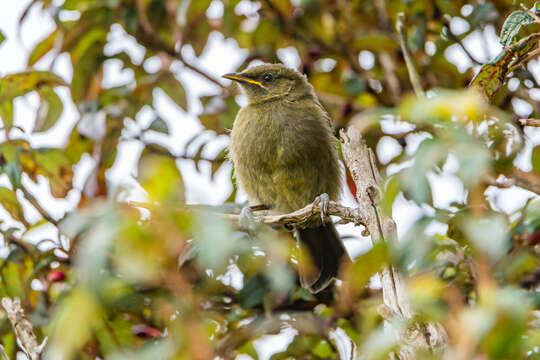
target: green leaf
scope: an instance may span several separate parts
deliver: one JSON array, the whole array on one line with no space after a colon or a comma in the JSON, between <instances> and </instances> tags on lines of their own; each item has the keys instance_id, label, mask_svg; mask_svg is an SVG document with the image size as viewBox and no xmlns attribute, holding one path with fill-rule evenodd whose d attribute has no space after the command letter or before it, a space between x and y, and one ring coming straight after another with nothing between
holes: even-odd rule
<instances>
[{"instance_id":1,"label":"green leaf","mask_svg":"<svg viewBox=\"0 0 540 360\"><path fill-rule=\"evenodd\" d=\"M36 123L34 128L34 132L44 132L48 130L54 126L61 115L63 110L63 104L61 100L54 90L50 87L44 87L38 90L42 100L38 109Z\"/></svg>"},{"instance_id":2,"label":"green leaf","mask_svg":"<svg viewBox=\"0 0 540 360\"><path fill-rule=\"evenodd\" d=\"M345 278L352 289L359 291L364 288L372 276L382 269L389 261L388 250L388 246L386 242L379 242L372 247L369 251L355 259L355 260L346 272Z\"/></svg>"},{"instance_id":3,"label":"green leaf","mask_svg":"<svg viewBox=\"0 0 540 360\"><path fill-rule=\"evenodd\" d=\"M7 130L11 129L13 125L13 102L11 101L7 101L0 103L0 118L2 119L3 127Z\"/></svg>"},{"instance_id":4,"label":"green leaf","mask_svg":"<svg viewBox=\"0 0 540 360\"><path fill-rule=\"evenodd\" d=\"M71 134L66 147L65 152L70 161L74 164L78 163L84 153L91 153L94 146L94 142L89 138L83 135L78 131L74 129Z\"/></svg>"},{"instance_id":5,"label":"green leaf","mask_svg":"<svg viewBox=\"0 0 540 360\"><path fill-rule=\"evenodd\" d=\"M19 161L18 157L14 157L16 158L8 162L1 167L0 175L2 173L6 173L11 183L14 188L18 188L21 186L22 170ZM3 158L0 154L0 164Z\"/></svg>"},{"instance_id":6,"label":"green leaf","mask_svg":"<svg viewBox=\"0 0 540 360\"><path fill-rule=\"evenodd\" d=\"M61 77L53 73L45 71L29 71L25 72L7 75L1 78L0 79L0 104L7 102L15 98L26 94L29 92L37 90L45 86L55 87L56 86L65 86L67 85Z\"/></svg>"},{"instance_id":7,"label":"green leaf","mask_svg":"<svg viewBox=\"0 0 540 360\"><path fill-rule=\"evenodd\" d=\"M531 24L535 19L526 12L522 10L518 10L513 12L508 16L503 25L500 36L500 41L503 46L507 47L511 45L515 37L518 33L521 27L527 25Z\"/></svg>"},{"instance_id":8,"label":"green leaf","mask_svg":"<svg viewBox=\"0 0 540 360\"><path fill-rule=\"evenodd\" d=\"M25 222L24 214L23 210L20 204L14 191L4 187L0 187L0 203L3 208L9 213L14 220Z\"/></svg>"},{"instance_id":9,"label":"green leaf","mask_svg":"<svg viewBox=\"0 0 540 360\"><path fill-rule=\"evenodd\" d=\"M533 38L531 41L522 43L511 51L504 50L500 53L491 61L483 66L470 83L469 87L478 90L486 97L490 99L497 93L504 83L508 74L524 59L525 59L529 51L535 46L537 39Z\"/></svg>"},{"instance_id":10,"label":"green leaf","mask_svg":"<svg viewBox=\"0 0 540 360\"><path fill-rule=\"evenodd\" d=\"M177 167L174 159L164 156L148 154L143 154L142 158L139 165L139 181L152 200L163 202L167 201L171 202L180 203L184 202L184 187L182 177Z\"/></svg>"},{"instance_id":11,"label":"green leaf","mask_svg":"<svg viewBox=\"0 0 540 360\"><path fill-rule=\"evenodd\" d=\"M24 297L24 280L25 276L24 273L24 269L21 265L17 263L12 261L8 261L4 267L0 271L1 278L2 278L5 285L5 289L8 296L14 298L18 297L19 298Z\"/></svg>"},{"instance_id":12,"label":"green leaf","mask_svg":"<svg viewBox=\"0 0 540 360\"><path fill-rule=\"evenodd\" d=\"M264 297L267 286L267 282L262 275L258 274L248 279L239 293L237 297L239 302L243 308L250 308L262 304L264 300Z\"/></svg>"},{"instance_id":13,"label":"green leaf","mask_svg":"<svg viewBox=\"0 0 540 360\"><path fill-rule=\"evenodd\" d=\"M531 157L533 171L539 174L540 174L540 145L535 147L534 148L532 152L532 159Z\"/></svg>"},{"instance_id":14,"label":"green leaf","mask_svg":"<svg viewBox=\"0 0 540 360\"><path fill-rule=\"evenodd\" d=\"M46 352L46 358L65 359L73 358L91 337L94 328L102 322L102 312L99 304L92 293L86 289L79 287L71 291L60 303L54 314L52 321L50 334ZM70 329L70 337L65 337L65 329Z\"/></svg>"},{"instance_id":15,"label":"green leaf","mask_svg":"<svg viewBox=\"0 0 540 360\"><path fill-rule=\"evenodd\" d=\"M401 182L399 176L393 176L389 178L386 184L381 206L382 211L390 216L391 216L392 212L392 207L395 199L401 190Z\"/></svg>"},{"instance_id":16,"label":"green leaf","mask_svg":"<svg viewBox=\"0 0 540 360\"><path fill-rule=\"evenodd\" d=\"M0 32L0 45L4 42L6 38L3 32L1 30Z\"/></svg>"},{"instance_id":17,"label":"green leaf","mask_svg":"<svg viewBox=\"0 0 540 360\"><path fill-rule=\"evenodd\" d=\"M39 174L49 179L52 196L61 198L66 196L68 192L72 189L73 169L73 164L63 149L49 149L45 148L32 151L23 151L20 155L20 162L23 169L30 177L32 180L37 182Z\"/></svg>"},{"instance_id":18,"label":"green leaf","mask_svg":"<svg viewBox=\"0 0 540 360\"><path fill-rule=\"evenodd\" d=\"M248 355L251 359L257 360L259 359L258 354L255 347L251 341L250 341L245 343L245 344L238 348L236 352L239 354L244 354Z\"/></svg>"},{"instance_id":19,"label":"green leaf","mask_svg":"<svg viewBox=\"0 0 540 360\"><path fill-rule=\"evenodd\" d=\"M27 63L27 67L31 67L53 49L56 40L58 35L58 29L53 30L47 37L38 43L33 49L28 58Z\"/></svg>"},{"instance_id":20,"label":"green leaf","mask_svg":"<svg viewBox=\"0 0 540 360\"><path fill-rule=\"evenodd\" d=\"M336 355L330 345L326 340L322 339L321 338L313 348L312 346L312 353L322 359L335 359Z\"/></svg>"}]
</instances>

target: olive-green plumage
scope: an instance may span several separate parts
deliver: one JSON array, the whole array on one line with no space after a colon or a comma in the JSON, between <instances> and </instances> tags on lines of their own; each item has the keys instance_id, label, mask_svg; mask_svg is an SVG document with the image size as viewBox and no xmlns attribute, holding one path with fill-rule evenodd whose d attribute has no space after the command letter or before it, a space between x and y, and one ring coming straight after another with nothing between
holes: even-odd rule
<instances>
[{"instance_id":1,"label":"olive-green plumage","mask_svg":"<svg viewBox=\"0 0 540 360\"><path fill-rule=\"evenodd\" d=\"M223 77L237 81L248 100L248 105L239 110L231 134L230 156L234 164L235 174L240 186L247 192L251 205L266 205L279 214L297 210L313 202L316 197L326 192L331 200L338 200L341 189L341 172L330 120L305 76L280 64L267 64L250 68L238 74L228 74ZM300 277L303 285L314 292L325 289L337 274L340 261L345 253L343 246L329 218L323 225L320 219L309 224L307 228L297 229L297 235L310 252L316 271L300 271Z\"/></svg>"}]
</instances>

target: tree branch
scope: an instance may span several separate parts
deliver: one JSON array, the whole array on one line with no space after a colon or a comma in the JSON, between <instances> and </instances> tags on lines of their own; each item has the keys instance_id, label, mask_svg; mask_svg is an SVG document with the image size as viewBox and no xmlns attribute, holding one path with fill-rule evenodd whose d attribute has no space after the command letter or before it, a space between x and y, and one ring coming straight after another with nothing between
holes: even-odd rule
<instances>
[{"instance_id":1,"label":"tree branch","mask_svg":"<svg viewBox=\"0 0 540 360\"><path fill-rule=\"evenodd\" d=\"M392 218L384 215L379 207L381 178L375 163L375 156L372 150L368 148L359 131L354 127L350 127L345 131L341 131L343 157L357 188L358 211L362 214L366 222L367 229L371 234L372 242L376 244L382 241L393 242L397 241L397 231L395 223ZM401 275L392 265L382 271L381 278L383 293L383 301L388 313L397 318L414 325L409 325L405 332L400 334L401 344L399 351L399 359L414 359L417 350L428 350L432 351L447 344L447 337L446 332L440 325L431 323L425 324L413 323L414 315L405 292L405 282ZM393 327L392 322L386 321L386 325Z\"/></svg>"},{"instance_id":2,"label":"tree branch","mask_svg":"<svg viewBox=\"0 0 540 360\"><path fill-rule=\"evenodd\" d=\"M52 224L56 225L57 226L59 225L59 221L55 219L43 208L39 202L34 196L34 195L30 193L25 186L21 184L20 188L23 193L24 196L31 204L40 214L43 218Z\"/></svg>"},{"instance_id":3,"label":"tree branch","mask_svg":"<svg viewBox=\"0 0 540 360\"><path fill-rule=\"evenodd\" d=\"M399 37L399 41L400 45L405 61L409 75L410 80L414 91L417 97L425 97L425 93L423 89L421 84L420 77L414 65L410 51L408 47L404 24L404 13L399 13L397 16L396 27Z\"/></svg>"},{"instance_id":4,"label":"tree branch","mask_svg":"<svg viewBox=\"0 0 540 360\"><path fill-rule=\"evenodd\" d=\"M320 214L321 209L319 204L310 204L301 209L300 209L288 214L274 215L265 215L257 217L262 223L289 226L295 226L304 224L310 220L314 216ZM356 225L362 225L366 226L366 221L359 209L354 209L343 206L333 201L330 201L327 209L326 214L340 217L341 219L339 223L353 223ZM221 214L219 215L232 221L240 221L240 215L232 214Z\"/></svg>"},{"instance_id":5,"label":"tree branch","mask_svg":"<svg viewBox=\"0 0 540 360\"><path fill-rule=\"evenodd\" d=\"M177 51L175 48L164 42L153 34L148 32L144 29L142 29L141 35L137 37L137 40L146 47L157 51L161 51L183 63L185 67L196 73L222 89L226 88L221 82L205 72L205 71L192 64L191 64L184 59L181 53L181 51Z\"/></svg>"},{"instance_id":6,"label":"tree branch","mask_svg":"<svg viewBox=\"0 0 540 360\"><path fill-rule=\"evenodd\" d=\"M518 119L518 120L522 126L539 127L540 127L540 119L530 119L520 118L522 119Z\"/></svg>"},{"instance_id":7,"label":"tree branch","mask_svg":"<svg viewBox=\"0 0 540 360\"><path fill-rule=\"evenodd\" d=\"M19 299L12 300L8 297L4 297L1 302L2 305L5 310L14 330L16 336L22 349L31 360L38 360L41 352L42 348L39 344L35 335L31 324L24 315L24 311L21 306Z\"/></svg>"},{"instance_id":8,"label":"tree branch","mask_svg":"<svg viewBox=\"0 0 540 360\"><path fill-rule=\"evenodd\" d=\"M452 32L449 19L450 19L450 15L445 15L442 22L446 26L447 30L448 37L458 45L465 53L474 64L479 65L483 65L483 63L477 60L472 54L464 45L458 36L456 35Z\"/></svg>"}]
</instances>

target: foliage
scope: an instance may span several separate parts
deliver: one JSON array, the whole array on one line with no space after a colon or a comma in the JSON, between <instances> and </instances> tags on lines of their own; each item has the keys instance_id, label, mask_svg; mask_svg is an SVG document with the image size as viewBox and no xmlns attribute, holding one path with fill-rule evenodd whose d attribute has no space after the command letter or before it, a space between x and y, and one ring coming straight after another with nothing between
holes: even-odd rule
<instances>
[{"instance_id":1,"label":"foliage","mask_svg":"<svg viewBox=\"0 0 540 360\"><path fill-rule=\"evenodd\" d=\"M539 30L537 22L520 28L515 44L488 63L462 72L447 59L447 53L464 47L463 40L472 34L485 34L486 29L501 29L507 15L519 5L509 0L492 2L458 1L184 0L33 0L20 20L23 25L30 8L50 15L57 25L28 53L27 71L0 77L0 113L3 135L0 147L0 200L5 213L0 229L7 249L0 263L0 297L20 298L39 340L48 339L43 355L49 359L148 359L157 358L194 359L233 358L239 355L258 358L257 341L269 334L292 333L292 341L273 353L272 359L349 358L347 346L360 358L383 359L399 345L399 339L383 330L382 294L369 280L390 262L407 275L407 287L418 321L439 321L449 333L449 347L440 353L419 354L417 358L539 358L540 328L540 198L540 148L527 152L533 144L515 118L512 100L521 99L532 105L532 118L540 114L534 95L540 87L528 64L538 53L537 41L519 41ZM386 139L399 144L399 153L388 161L377 163L386 183L381 205L389 214L399 197L416 204L422 213L399 242L375 246L341 274L343 281L332 294L313 296L297 285L295 243L288 232L263 226L250 233L242 232L212 209L186 205L187 182L178 166L180 160L192 161L202 174L201 164L210 163L211 175L228 170L225 148L214 158L205 157L206 149L230 129L238 108L237 91L201 68L198 61L186 59L191 50L196 59L205 53L211 33L233 40L248 52L239 69L256 60L279 62L280 49L294 48L308 77L337 127L358 126L372 149ZM212 85L213 92L197 98L203 109L197 115L203 130L178 153L152 141L151 132L170 137L172 120L157 111L155 98L163 93L182 110L193 112L187 99L194 94L178 73L189 73ZM137 186L122 189L108 182L108 172L118 158L118 149L125 141L137 141L144 149L138 159ZM62 148L33 147L33 137L56 127L66 108L58 93L67 86L79 116ZM399 12L405 12L408 45L427 98L413 98L408 72L393 26ZM531 191L529 201L510 214L499 209L490 197L496 187L516 185ZM13 122L14 101L35 92L41 102L31 134ZM432 178L450 172L463 186L463 201L440 205ZM47 213L46 200L32 195L29 184L46 182L52 196L75 202L72 210L60 219ZM112 30L121 32L144 49L142 58L108 47ZM9 357L14 359L19 347L7 317L0 312L0 341ZM114 62L133 75L125 85L105 86L105 67ZM42 64L66 55L73 69L71 80L42 69ZM128 128L143 111L154 117L135 137ZM53 226L58 236L30 243L28 235ZM237 209L235 182L229 197L220 212ZM139 187L145 190L146 202L126 201ZM454 34L450 22L456 19L466 23L465 32ZM472 64L485 63L466 50L458 53ZM533 170L519 169L516 158L526 157ZM30 222L29 209L38 211L43 219ZM91 159L91 170L82 175L81 164ZM520 83L517 87L507 86L510 78ZM373 65L360 60L373 57Z\"/></svg>"}]
</instances>

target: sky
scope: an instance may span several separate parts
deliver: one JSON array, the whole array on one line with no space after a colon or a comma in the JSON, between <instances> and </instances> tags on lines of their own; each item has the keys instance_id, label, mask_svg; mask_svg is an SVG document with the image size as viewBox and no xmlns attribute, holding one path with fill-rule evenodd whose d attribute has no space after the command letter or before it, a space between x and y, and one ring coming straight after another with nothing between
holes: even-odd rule
<instances>
[{"instance_id":1,"label":"sky","mask_svg":"<svg viewBox=\"0 0 540 360\"><path fill-rule=\"evenodd\" d=\"M0 76L24 70L26 59L30 49L53 29L53 21L34 7L23 26L19 29L18 18L30 0L3 2L0 13L0 29L8 39L0 47ZM158 113L168 124L170 136L155 134L152 138L180 154L188 139L203 129L196 116L202 109L197 97L217 91L215 87L176 63L172 69L188 90L188 112L181 109L159 90L155 97L154 105ZM74 104L70 101L67 88L59 88L58 92L64 103L64 112L58 124L44 134L30 135L39 100L35 93L16 100L15 105L15 123L27 131L16 135L30 141L33 146L61 146L79 116ZM184 177L188 203L219 204L226 199L231 189L229 177L230 164L224 166L212 181L209 176L210 164L201 165L202 174L197 172L192 162L188 160L182 160L178 163ZM226 73L235 71L246 54L232 39L224 39L219 33L213 33L202 56L198 59L190 49L183 49L184 57L217 78ZM25 178L25 184L42 200L42 204L54 217L59 218L74 207L80 196L82 182L92 165L92 160L86 156L77 167L74 183L75 188L65 200L54 199L47 190L46 180L35 185ZM463 200L466 195L462 185L456 176L457 164L451 157L445 165L441 174L429 174L429 180L433 188L435 206L449 208L451 202ZM106 176L113 186L133 185L138 156L143 149L139 142L127 140L122 143L116 163ZM513 187L509 189L489 189L487 193L494 207L510 213L519 208L533 193ZM394 205L393 212L398 231L398 236L402 237L419 216L430 213L432 209L419 207L399 196ZM110 55L124 49L136 63L141 63L145 49L140 46L118 26L112 26L106 52ZM501 50L494 28L488 27L483 31L490 45L485 49L478 31L472 33L462 42L477 58L486 62ZM368 250L371 245L369 239L360 237L361 229L350 224L337 227L341 234L355 236L345 244L351 255L355 256ZM129 70L121 70L119 61L111 60L105 64L104 86L109 87L125 84L133 78ZM43 70L51 69L69 82L72 76L71 69L66 55L62 55L53 64L50 57L38 62L37 68ZM530 153L534 144L540 143L540 131L528 127L525 131L529 143L516 162L523 170L530 170ZM293 329L286 330L271 341L266 337L258 348L261 358L265 358L294 333ZM446 57L463 72L473 65L456 44L447 50ZM201 140L213 140L202 155L211 157L228 145L228 137L207 133ZM376 151L382 161L389 159L398 148L394 140L387 136L378 145ZM135 131L139 127L148 125L154 117L149 110L142 110L136 119L128 121L127 127ZM278 56L289 67L298 67L301 61L293 48L279 50ZM55 238L55 229L49 225L44 225L24 236L31 242L47 236ZM453 33L459 34L467 30L467 24L463 19L454 18L451 23ZM516 113L524 117L530 112L530 105L516 102L514 106ZM161 61L157 58L150 58L143 64L147 70L158 69ZM362 52L359 58L363 66L368 67L373 60L369 53ZM26 205L28 221L35 222L40 218L39 214ZM540 64L537 60L529 68L540 83ZM343 205L354 206L354 202L349 193L344 192L342 201ZM220 16L219 2L215 2L209 11L209 16ZM419 144L423 138L419 136L410 136L408 144ZM0 186L10 186L5 176L0 176ZM444 232L445 227L441 225L428 230L434 232ZM5 246L0 241L0 257L6 254ZM0 208L0 221L10 217ZM96 118L83 120L91 123L101 121L99 113ZM134 191L132 197L145 198L141 192ZM247 200L241 191L237 202ZM0 226L4 229L14 223L8 221ZM382 126L397 126L392 120ZM243 105L246 100L239 96L238 102ZM540 100L540 94L535 93L536 100ZM223 79L223 84L228 84L228 80ZM432 44L427 44L427 52ZM464 7L463 16L468 10ZM0 141L5 139L0 134Z\"/></svg>"}]
</instances>

